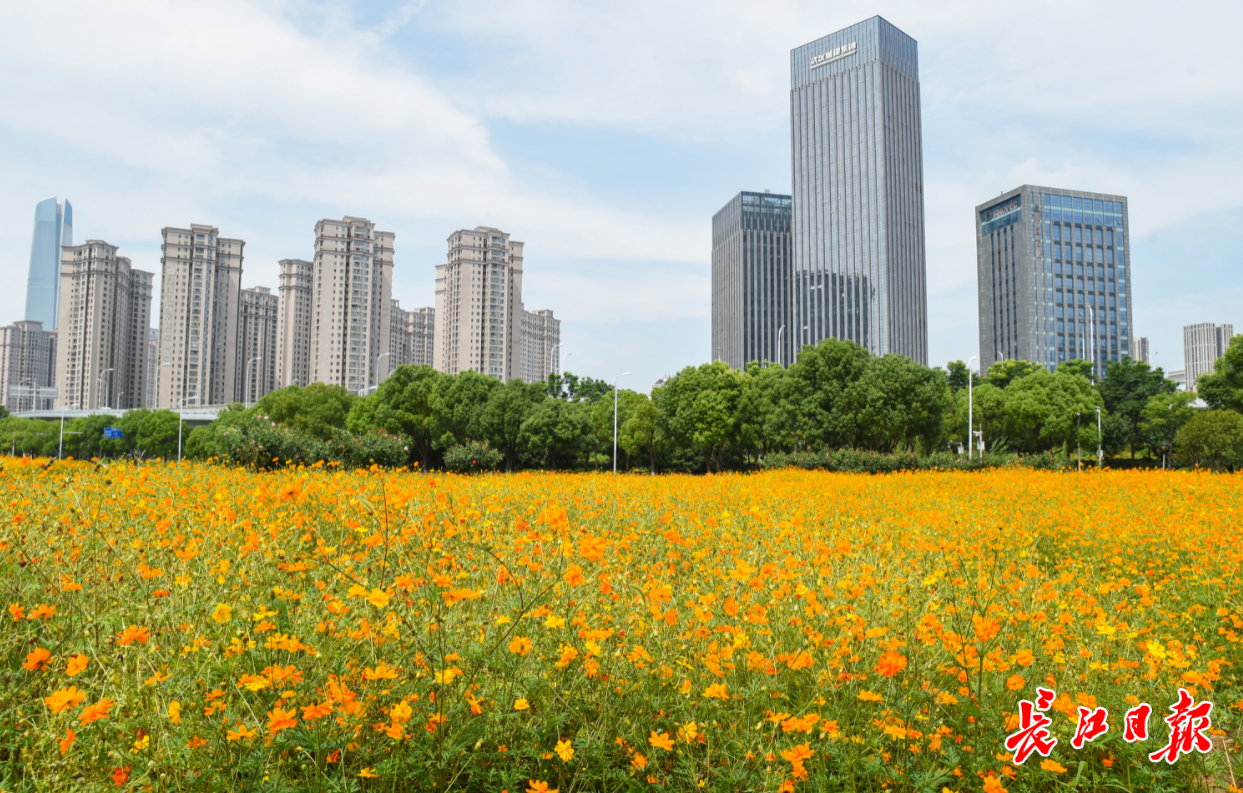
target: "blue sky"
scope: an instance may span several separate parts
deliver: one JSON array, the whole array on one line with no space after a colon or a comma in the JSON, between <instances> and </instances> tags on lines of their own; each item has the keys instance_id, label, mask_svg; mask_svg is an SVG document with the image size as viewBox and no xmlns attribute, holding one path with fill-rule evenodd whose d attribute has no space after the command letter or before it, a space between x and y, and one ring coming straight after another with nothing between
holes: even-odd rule
<instances>
[{"instance_id":1,"label":"blue sky","mask_svg":"<svg viewBox=\"0 0 1243 793\"><path fill-rule=\"evenodd\" d=\"M970 356L978 348L973 206L1024 182L1127 195L1130 201L1135 331L1150 338L1159 366L1182 366L1181 327L1199 321L1243 323L1241 265L1243 152L1243 3L1047 2L1038 5L973 2L769 2L634 0L623 4L534 0L331 2L264 0L60 2L0 4L0 175L0 274L11 287L0 292L0 323L22 318L34 205L51 194L69 198L75 207L75 238L107 239L141 268L159 272L160 228L205 222L247 242L243 284L276 287L277 259L310 256L316 220L362 215L397 233L393 295L407 308L433 303L433 267L444 260L446 237L457 228L496 225L525 242L525 307L553 309L563 321L563 363L572 372L606 378L631 370L627 385L645 391L657 377L709 359L710 218L739 189L789 192L789 49L879 13L919 42L924 138L931 364Z\"/></svg>"}]
</instances>

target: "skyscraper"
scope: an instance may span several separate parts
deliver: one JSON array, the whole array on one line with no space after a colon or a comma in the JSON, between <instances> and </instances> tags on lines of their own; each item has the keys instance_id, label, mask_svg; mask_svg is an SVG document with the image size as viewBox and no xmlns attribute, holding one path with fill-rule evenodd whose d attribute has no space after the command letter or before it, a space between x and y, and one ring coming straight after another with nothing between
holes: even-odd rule
<instances>
[{"instance_id":1,"label":"skyscraper","mask_svg":"<svg viewBox=\"0 0 1243 793\"><path fill-rule=\"evenodd\" d=\"M278 344L278 296L271 294L270 288L258 286L240 291L236 393L235 400L244 404L252 404L266 394L276 389L279 351Z\"/></svg>"},{"instance_id":2,"label":"skyscraper","mask_svg":"<svg viewBox=\"0 0 1243 793\"><path fill-rule=\"evenodd\" d=\"M559 370L560 338L560 321L555 318L552 310L522 311L522 369L521 378L524 382L537 383L546 381L549 374Z\"/></svg>"},{"instance_id":3,"label":"skyscraper","mask_svg":"<svg viewBox=\"0 0 1243 793\"><path fill-rule=\"evenodd\" d=\"M22 320L0 329L0 401L11 412L52 409L54 400L48 395L54 391L57 332L44 330L40 321Z\"/></svg>"},{"instance_id":4,"label":"skyscraper","mask_svg":"<svg viewBox=\"0 0 1243 793\"><path fill-rule=\"evenodd\" d=\"M471 369L506 381L521 377L521 339L523 243L511 240L510 235L495 228L479 226L472 230L458 230L449 237L447 263L436 267L435 343L434 368L451 375Z\"/></svg>"},{"instance_id":5,"label":"skyscraper","mask_svg":"<svg viewBox=\"0 0 1243 793\"><path fill-rule=\"evenodd\" d=\"M193 223L189 228L163 228L162 269L157 404L150 407L174 409L183 404L189 407L226 404L236 398L238 327L244 240L220 238L218 228Z\"/></svg>"},{"instance_id":6,"label":"skyscraper","mask_svg":"<svg viewBox=\"0 0 1243 793\"><path fill-rule=\"evenodd\" d=\"M45 332L55 330L59 319L58 315L61 262L61 246L72 246L72 208L67 199L61 205L54 196L37 204L36 210L26 297L26 319L41 322Z\"/></svg>"},{"instance_id":7,"label":"skyscraper","mask_svg":"<svg viewBox=\"0 0 1243 793\"><path fill-rule=\"evenodd\" d=\"M1233 335L1233 326L1229 324L1216 325L1210 322L1184 326L1184 353L1185 383L1188 390L1196 391L1200 376L1214 371L1216 361L1224 355Z\"/></svg>"},{"instance_id":8,"label":"skyscraper","mask_svg":"<svg viewBox=\"0 0 1243 793\"><path fill-rule=\"evenodd\" d=\"M380 356L390 352L391 291L395 233L376 230L376 224L364 218L347 216L340 220L325 219L316 224L311 320L310 381L338 385L353 393L378 385L391 368Z\"/></svg>"},{"instance_id":9,"label":"skyscraper","mask_svg":"<svg viewBox=\"0 0 1243 793\"><path fill-rule=\"evenodd\" d=\"M311 262L297 259L284 259L279 261L279 294L277 387L282 388L291 385L305 386L309 384L312 317L314 301L314 266Z\"/></svg>"},{"instance_id":10,"label":"skyscraper","mask_svg":"<svg viewBox=\"0 0 1243 793\"><path fill-rule=\"evenodd\" d=\"M1128 276L1128 214L1126 197L1027 185L1023 185L976 207L980 364L984 372L998 359L1020 359L1039 363L1052 370L1061 362L1074 359L1094 360L1098 377L1103 376L1106 363L1129 354L1131 339L1128 322L1131 313L1130 280Z\"/></svg>"},{"instance_id":11,"label":"skyscraper","mask_svg":"<svg viewBox=\"0 0 1243 793\"><path fill-rule=\"evenodd\" d=\"M829 337L851 339L875 354L900 353L922 363L927 363L927 307L920 95L917 42L878 16L792 50L791 62L793 290L792 298L794 350Z\"/></svg>"},{"instance_id":12,"label":"skyscraper","mask_svg":"<svg viewBox=\"0 0 1243 793\"><path fill-rule=\"evenodd\" d=\"M791 196L767 193L741 192L712 217L712 359L724 361L739 370L752 361L790 364L793 332L790 304L793 269L791 254Z\"/></svg>"},{"instance_id":13,"label":"skyscraper","mask_svg":"<svg viewBox=\"0 0 1243 793\"><path fill-rule=\"evenodd\" d=\"M425 365L432 366L434 361L435 308L431 307L418 307L406 313L407 325L407 331L410 346L409 363L416 365Z\"/></svg>"},{"instance_id":14,"label":"skyscraper","mask_svg":"<svg viewBox=\"0 0 1243 793\"><path fill-rule=\"evenodd\" d=\"M144 406L146 400L148 342L154 274L131 268L129 259L118 255L117 248L102 240L88 240L84 245L62 247L62 278L56 368L60 407L85 409L108 408L127 409Z\"/></svg>"},{"instance_id":15,"label":"skyscraper","mask_svg":"<svg viewBox=\"0 0 1243 793\"><path fill-rule=\"evenodd\" d=\"M1131 342L1130 355L1133 361L1145 363L1150 363L1150 349L1148 337L1133 337Z\"/></svg>"}]
</instances>

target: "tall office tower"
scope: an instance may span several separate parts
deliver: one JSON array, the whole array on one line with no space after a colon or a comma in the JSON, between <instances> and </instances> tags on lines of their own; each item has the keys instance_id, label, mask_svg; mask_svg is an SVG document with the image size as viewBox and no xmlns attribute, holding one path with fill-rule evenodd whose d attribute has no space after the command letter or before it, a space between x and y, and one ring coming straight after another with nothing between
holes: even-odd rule
<instances>
[{"instance_id":1,"label":"tall office tower","mask_svg":"<svg viewBox=\"0 0 1243 793\"><path fill-rule=\"evenodd\" d=\"M552 310L522 311L522 381L530 383L545 382L549 374L559 371L560 335L560 320L555 319Z\"/></svg>"},{"instance_id":2,"label":"tall office tower","mask_svg":"<svg viewBox=\"0 0 1243 793\"><path fill-rule=\"evenodd\" d=\"M240 293L236 390L235 400L249 406L266 394L276 389L279 351L278 342L278 296L272 294L270 288L257 286L249 289L242 289Z\"/></svg>"},{"instance_id":3,"label":"tall office tower","mask_svg":"<svg viewBox=\"0 0 1243 793\"><path fill-rule=\"evenodd\" d=\"M420 307L406 313L408 322L407 331L410 341L410 364L432 366L434 362L435 318L435 309L431 307Z\"/></svg>"},{"instance_id":4,"label":"tall office tower","mask_svg":"<svg viewBox=\"0 0 1243 793\"><path fill-rule=\"evenodd\" d=\"M154 409L156 405L157 384L159 359L158 352L159 332L157 328L150 328L147 343L147 372L146 391L144 395L143 407Z\"/></svg>"},{"instance_id":5,"label":"tall office tower","mask_svg":"<svg viewBox=\"0 0 1243 793\"><path fill-rule=\"evenodd\" d=\"M399 366L411 363L412 347L412 341L410 333L409 313L402 309L397 299L392 299L391 304L389 362L388 368L392 370Z\"/></svg>"},{"instance_id":6,"label":"tall office tower","mask_svg":"<svg viewBox=\"0 0 1243 793\"><path fill-rule=\"evenodd\" d=\"M875 17L791 51L791 89L793 200L793 350L829 337L853 340L875 354L898 353L927 364L927 305L920 95L917 43L880 17Z\"/></svg>"},{"instance_id":7,"label":"tall office tower","mask_svg":"<svg viewBox=\"0 0 1243 793\"><path fill-rule=\"evenodd\" d=\"M189 228L163 228L162 267L157 403L151 407L175 409L180 405L198 406L227 404L235 399L237 370L237 337L244 241L219 237L218 228L193 223Z\"/></svg>"},{"instance_id":8,"label":"tall office tower","mask_svg":"<svg viewBox=\"0 0 1243 793\"><path fill-rule=\"evenodd\" d=\"M389 370L387 362L377 359L389 351L394 233L376 230L374 222L361 218L347 216L340 220L325 219L316 224L309 381L343 386L348 392L357 393L378 383Z\"/></svg>"},{"instance_id":9,"label":"tall office tower","mask_svg":"<svg viewBox=\"0 0 1243 793\"><path fill-rule=\"evenodd\" d=\"M1130 352L1129 316L1131 307L1127 259L1129 218L1126 197L1024 185L976 207L980 364L984 372L998 359L1019 359L1036 362L1053 371L1061 361L1076 359L1094 361L1098 378L1103 376L1107 361L1117 361Z\"/></svg>"},{"instance_id":10,"label":"tall office tower","mask_svg":"<svg viewBox=\"0 0 1243 793\"><path fill-rule=\"evenodd\" d=\"M1131 341L1130 349L1129 353L1132 360L1137 362L1150 363L1150 352L1149 341L1147 337L1133 337Z\"/></svg>"},{"instance_id":11,"label":"tall office tower","mask_svg":"<svg viewBox=\"0 0 1243 793\"><path fill-rule=\"evenodd\" d=\"M0 392L5 407L11 412L50 409L53 405L57 332L44 330L40 321L22 320L0 329Z\"/></svg>"},{"instance_id":12,"label":"tall office tower","mask_svg":"<svg viewBox=\"0 0 1243 793\"><path fill-rule=\"evenodd\" d=\"M280 259L277 377L278 388L293 385L307 386L310 382L310 359L312 319L314 304L314 266L311 262L295 259Z\"/></svg>"},{"instance_id":13,"label":"tall office tower","mask_svg":"<svg viewBox=\"0 0 1243 793\"><path fill-rule=\"evenodd\" d=\"M793 329L790 306L793 268L791 253L791 196L742 191L712 217L712 359L725 361L734 368L743 369L750 361L789 363Z\"/></svg>"},{"instance_id":14,"label":"tall office tower","mask_svg":"<svg viewBox=\"0 0 1243 793\"><path fill-rule=\"evenodd\" d=\"M510 235L495 228L479 226L472 230L458 230L448 237L448 262L436 266L436 283L434 368L449 374L472 370L495 376L504 382L521 376L521 336L523 243L511 240Z\"/></svg>"},{"instance_id":15,"label":"tall office tower","mask_svg":"<svg viewBox=\"0 0 1243 793\"><path fill-rule=\"evenodd\" d=\"M147 374L147 349L154 274L131 268L129 259L118 255L117 248L101 240L88 240L84 245L62 247L60 318L57 345L56 380L59 386L58 408L94 409L104 407L128 409L144 405Z\"/></svg>"},{"instance_id":16,"label":"tall office tower","mask_svg":"<svg viewBox=\"0 0 1243 793\"><path fill-rule=\"evenodd\" d=\"M1229 324L1216 325L1210 322L1184 326L1184 354L1185 382L1188 390L1196 391L1200 376L1213 372L1216 361L1224 355L1233 335L1233 326Z\"/></svg>"},{"instance_id":17,"label":"tall office tower","mask_svg":"<svg viewBox=\"0 0 1243 793\"><path fill-rule=\"evenodd\" d=\"M36 210L26 297L26 319L41 322L46 331L55 331L59 318L59 296L62 246L72 246L72 206L66 199L61 205L54 196L37 204Z\"/></svg>"}]
</instances>

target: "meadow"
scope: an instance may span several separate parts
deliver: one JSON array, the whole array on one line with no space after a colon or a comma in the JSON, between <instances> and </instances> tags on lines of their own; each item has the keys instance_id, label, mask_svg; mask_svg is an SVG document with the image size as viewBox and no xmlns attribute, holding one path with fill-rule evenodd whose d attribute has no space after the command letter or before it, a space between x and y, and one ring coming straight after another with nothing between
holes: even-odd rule
<instances>
[{"instance_id":1,"label":"meadow","mask_svg":"<svg viewBox=\"0 0 1243 793\"><path fill-rule=\"evenodd\" d=\"M450 790L531 793L586 791L1226 791L1243 783L1240 729L1243 711L1243 476L1182 472L924 472L875 476L793 471L699 477L537 473L475 476L295 467L268 473L209 465L45 463L9 459L0 468L0 659L0 790ZM1212 707L1211 750L1154 763L1170 732L1164 720L1181 689ZM1057 692L1048 713L1056 748L1017 767L1003 744L1039 686ZM1110 731L1075 750L1071 744L1081 708L1107 707ZM1148 740L1124 741L1121 715L1141 702L1152 706Z\"/></svg>"}]
</instances>

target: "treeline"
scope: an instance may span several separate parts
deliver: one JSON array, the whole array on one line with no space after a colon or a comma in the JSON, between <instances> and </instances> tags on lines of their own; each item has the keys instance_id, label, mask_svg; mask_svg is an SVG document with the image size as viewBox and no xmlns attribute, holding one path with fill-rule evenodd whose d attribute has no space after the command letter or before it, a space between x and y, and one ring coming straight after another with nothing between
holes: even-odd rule
<instances>
[{"instance_id":1,"label":"treeline","mask_svg":"<svg viewBox=\"0 0 1243 793\"><path fill-rule=\"evenodd\" d=\"M988 451L989 463L1018 456L1039 467L1054 467L1080 450L1090 460L1100 445L1107 457L1127 455L1227 470L1243 467L1243 335L1235 339L1214 373L1201 379L1198 390L1210 409L1196 409L1195 395L1183 392L1158 369L1128 359L1108 364L1104 378L1093 384L1090 364L1079 360L1062 363L1054 373L1026 361L1000 361L968 388L968 368L959 360L940 370L897 355L874 356L850 341L828 340L804 349L790 368L753 363L743 372L719 362L686 368L648 395L624 389L617 394L618 468L694 472L750 469L788 464L841 470L893 470L932 467L965 467L970 399L976 443ZM423 365L398 367L371 396L359 397L328 385L293 386L270 393L248 410L235 404L210 425L196 428L186 438L184 456L268 468L297 463L488 470L612 468L614 393L609 383L568 374L550 376L546 383L502 382L474 371L448 376ZM177 416L167 411L133 411L120 420L97 416L76 422L73 444L66 436L66 453L78 456L133 454L168 457L175 451ZM35 445L41 455L55 452L46 434L9 418L0 423L0 432L10 429L18 452ZM125 439L103 439L103 426L121 426Z\"/></svg>"}]
</instances>

